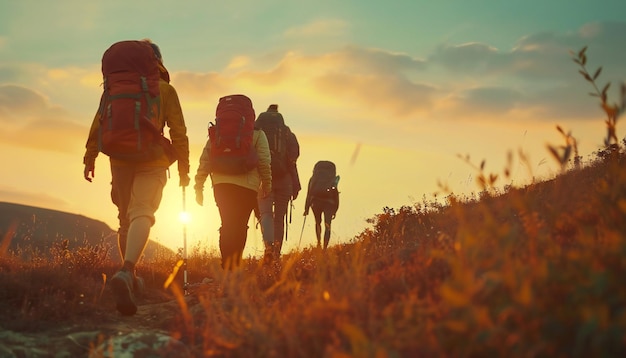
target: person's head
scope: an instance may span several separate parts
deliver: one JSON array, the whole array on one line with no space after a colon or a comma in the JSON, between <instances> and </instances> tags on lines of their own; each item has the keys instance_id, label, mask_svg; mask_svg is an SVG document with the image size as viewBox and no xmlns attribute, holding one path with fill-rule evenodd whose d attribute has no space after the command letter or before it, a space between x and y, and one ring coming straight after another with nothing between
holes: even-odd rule
<instances>
[{"instance_id":1,"label":"person's head","mask_svg":"<svg viewBox=\"0 0 626 358\"><path fill-rule=\"evenodd\" d=\"M145 41L149 43L153 50L157 59L161 62L163 62L162 55L159 47L149 39L145 38L147 39L142 40Z\"/></svg>"},{"instance_id":2,"label":"person's head","mask_svg":"<svg viewBox=\"0 0 626 358\"><path fill-rule=\"evenodd\" d=\"M276 104L270 104L267 110L269 112L277 112L278 110L278 105Z\"/></svg>"}]
</instances>

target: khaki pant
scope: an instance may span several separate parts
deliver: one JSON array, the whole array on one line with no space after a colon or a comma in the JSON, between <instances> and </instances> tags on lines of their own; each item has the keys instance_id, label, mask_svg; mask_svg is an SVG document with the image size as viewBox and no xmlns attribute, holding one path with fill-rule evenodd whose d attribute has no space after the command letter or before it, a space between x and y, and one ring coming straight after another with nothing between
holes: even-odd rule
<instances>
[{"instance_id":1,"label":"khaki pant","mask_svg":"<svg viewBox=\"0 0 626 358\"><path fill-rule=\"evenodd\" d=\"M167 180L166 172L167 168L159 167L125 166L111 166L112 184L111 196L113 203L117 206L118 210L119 228L118 233L122 236L126 236L130 222L136 218L142 216L148 217L154 226L155 218L155 213L158 209L162 198L162 193Z\"/></svg>"}]
</instances>

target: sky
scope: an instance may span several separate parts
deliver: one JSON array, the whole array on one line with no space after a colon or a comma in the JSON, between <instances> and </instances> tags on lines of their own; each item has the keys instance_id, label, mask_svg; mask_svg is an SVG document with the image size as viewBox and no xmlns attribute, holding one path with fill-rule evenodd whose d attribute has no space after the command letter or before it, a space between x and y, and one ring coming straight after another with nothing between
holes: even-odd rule
<instances>
[{"instance_id":1,"label":"sky","mask_svg":"<svg viewBox=\"0 0 626 358\"><path fill-rule=\"evenodd\" d=\"M606 131L598 100L587 94L594 89L580 75L570 53L587 46L589 71L601 66L600 85L610 82L609 99L616 102L620 86L626 79L626 3L622 0L470 0L419 1L319 0L164 1L0 0L0 200L64 211L98 219L117 229L117 212L110 200L110 177L108 157L99 155L93 184L84 180L82 159L87 135L102 91L101 56L116 41L150 38L159 45L181 102L190 140L191 177L195 171L219 97L240 92L250 97L258 114L275 102L301 144L298 165L304 189L317 160L331 160L337 164L341 204L332 228L331 244L347 242L371 226L366 220L390 208L446 198L442 187L459 196L479 191L476 166L485 161L484 172L500 175L497 185L523 186L558 173L559 167L546 148L565 144L563 137L556 129L557 124L576 138L580 155L587 159L601 147ZM210 187L205 191L205 205L197 206L191 187L183 197L174 165L150 238L175 250L187 244L188 253L195 248L217 249L219 218ZM315 244L313 216L303 217L306 188L294 202L283 253ZM262 254L263 247L260 230L251 218L245 256ZM187 225L178 220L183 207L192 217ZM624 130L618 121L618 138L624 138ZM509 178L502 176L506 167L512 170Z\"/></svg>"}]
</instances>

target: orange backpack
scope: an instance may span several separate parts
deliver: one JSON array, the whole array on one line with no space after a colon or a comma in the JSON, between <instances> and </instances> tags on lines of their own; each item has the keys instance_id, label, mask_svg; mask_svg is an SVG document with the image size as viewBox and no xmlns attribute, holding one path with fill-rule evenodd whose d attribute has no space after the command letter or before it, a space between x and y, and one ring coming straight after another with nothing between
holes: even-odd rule
<instances>
[{"instance_id":1,"label":"orange backpack","mask_svg":"<svg viewBox=\"0 0 626 358\"><path fill-rule=\"evenodd\" d=\"M130 161L148 161L161 157L165 153L169 158L171 163L176 160L173 147L169 139L163 136L163 130L158 120L161 102L160 97L158 60L150 44L145 41L122 41L114 44L106 50L102 58L102 71L104 83L104 89L101 99L99 111L100 115L100 123L98 137L99 150L112 158Z\"/></svg>"}]
</instances>

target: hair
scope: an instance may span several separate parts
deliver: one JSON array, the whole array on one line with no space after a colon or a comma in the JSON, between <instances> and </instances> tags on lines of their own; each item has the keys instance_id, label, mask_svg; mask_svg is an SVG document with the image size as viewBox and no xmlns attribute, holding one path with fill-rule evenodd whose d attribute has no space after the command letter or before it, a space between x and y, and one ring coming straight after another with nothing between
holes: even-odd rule
<instances>
[{"instance_id":1,"label":"hair","mask_svg":"<svg viewBox=\"0 0 626 358\"><path fill-rule=\"evenodd\" d=\"M159 46L152 42L149 38L146 38L141 41L143 41L148 42L152 48L158 60L162 62L162 55Z\"/></svg>"},{"instance_id":2,"label":"hair","mask_svg":"<svg viewBox=\"0 0 626 358\"><path fill-rule=\"evenodd\" d=\"M270 104L268 108L268 111L274 110L277 111L278 109L278 104Z\"/></svg>"}]
</instances>

